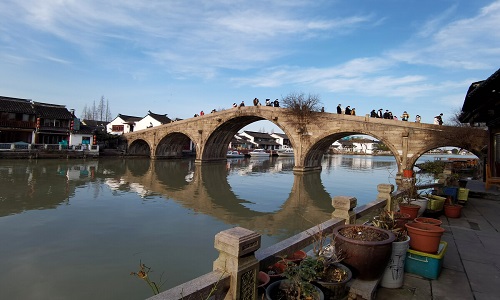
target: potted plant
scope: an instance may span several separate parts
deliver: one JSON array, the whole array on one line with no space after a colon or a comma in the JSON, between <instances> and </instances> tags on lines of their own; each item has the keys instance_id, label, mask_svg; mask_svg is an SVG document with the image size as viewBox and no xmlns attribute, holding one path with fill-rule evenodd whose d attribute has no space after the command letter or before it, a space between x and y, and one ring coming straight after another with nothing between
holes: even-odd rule
<instances>
[{"instance_id":1,"label":"potted plant","mask_svg":"<svg viewBox=\"0 0 500 300\"><path fill-rule=\"evenodd\" d=\"M427 206L428 199L423 197L417 193L416 182L415 178L409 178L404 183L404 190L399 206L400 212L409 214L411 219L413 219L423 214Z\"/></svg>"},{"instance_id":2,"label":"potted plant","mask_svg":"<svg viewBox=\"0 0 500 300\"><path fill-rule=\"evenodd\" d=\"M327 299L342 299L347 295L348 291L347 284L352 278L352 273L350 269L335 259L322 257L318 259L322 263L323 267L319 271L317 275L316 282L322 287L324 292Z\"/></svg>"},{"instance_id":3,"label":"potted plant","mask_svg":"<svg viewBox=\"0 0 500 300\"><path fill-rule=\"evenodd\" d=\"M352 279L352 271L346 266L341 263L345 255L341 252L336 253L335 248L335 242L333 241L327 242L327 238L320 229L316 235L312 235L314 239L313 248L310 255L316 258L321 263L322 267L318 270L317 277L315 281L322 289L327 299L343 299L348 293L347 283Z\"/></svg>"},{"instance_id":4,"label":"potted plant","mask_svg":"<svg viewBox=\"0 0 500 300\"><path fill-rule=\"evenodd\" d=\"M412 222L405 225L407 229L408 233L410 237L410 247L414 250L423 252L428 253L436 253L438 249L441 238L445 230L441 227L433 225L422 223Z\"/></svg>"},{"instance_id":5,"label":"potted plant","mask_svg":"<svg viewBox=\"0 0 500 300\"><path fill-rule=\"evenodd\" d=\"M354 276L361 280L371 280L379 278L382 274L390 258L392 246L392 243L396 237L391 231L385 230L374 226L347 224L335 228L333 232L335 245L335 251L337 254L344 253L345 257L342 262L350 268Z\"/></svg>"},{"instance_id":6,"label":"potted plant","mask_svg":"<svg viewBox=\"0 0 500 300\"><path fill-rule=\"evenodd\" d=\"M274 281L280 279L282 279L284 275L283 276L284 271L286 268L286 263L282 261L279 261L274 264L268 267L267 270L267 274L269 275L270 279Z\"/></svg>"},{"instance_id":7,"label":"potted plant","mask_svg":"<svg viewBox=\"0 0 500 300\"><path fill-rule=\"evenodd\" d=\"M404 267L407 251L409 247L410 237L407 235L406 228L402 228L398 226L397 217L397 212L382 210L376 218L372 222L373 226L392 231L396 237L396 238L392 244L391 256L382 276L380 283L381 286L387 288L399 288L403 285L404 275Z\"/></svg>"},{"instance_id":8,"label":"potted plant","mask_svg":"<svg viewBox=\"0 0 500 300\"><path fill-rule=\"evenodd\" d=\"M279 280L272 283L266 288L266 298L269 300L285 299L294 300L324 300L324 293L312 283L317 278L317 274L323 269L323 263L316 258L312 257L307 257L298 264L283 259L283 263L287 264L283 274L286 279Z\"/></svg>"},{"instance_id":9,"label":"potted plant","mask_svg":"<svg viewBox=\"0 0 500 300\"><path fill-rule=\"evenodd\" d=\"M461 215L461 210L463 206L459 204L455 204L451 203L449 204L445 204L444 207L444 212L446 217L453 218L459 218Z\"/></svg>"},{"instance_id":10,"label":"potted plant","mask_svg":"<svg viewBox=\"0 0 500 300\"><path fill-rule=\"evenodd\" d=\"M420 223L424 223L437 226L441 226L442 222L441 220L433 218L423 217L418 217L414 219L414 222Z\"/></svg>"}]
</instances>

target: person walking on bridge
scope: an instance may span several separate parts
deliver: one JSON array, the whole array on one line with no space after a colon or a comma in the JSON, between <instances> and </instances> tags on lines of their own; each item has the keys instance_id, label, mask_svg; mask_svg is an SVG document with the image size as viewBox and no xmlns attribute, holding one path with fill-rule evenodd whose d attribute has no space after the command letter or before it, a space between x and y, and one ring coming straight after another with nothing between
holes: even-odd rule
<instances>
[{"instance_id":1,"label":"person walking on bridge","mask_svg":"<svg viewBox=\"0 0 500 300\"><path fill-rule=\"evenodd\" d=\"M337 114L342 114L342 111L341 104L338 104L337 109Z\"/></svg>"},{"instance_id":2,"label":"person walking on bridge","mask_svg":"<svg viewBox=\"0 0 500 300\"><path fill-rule=\"evenodd\" d=\"M405 112L404 110L404 112L401 117L401 120L404 121L408 121L410 116L409 115L406 110Z\"/></svg>"}]
</instances>

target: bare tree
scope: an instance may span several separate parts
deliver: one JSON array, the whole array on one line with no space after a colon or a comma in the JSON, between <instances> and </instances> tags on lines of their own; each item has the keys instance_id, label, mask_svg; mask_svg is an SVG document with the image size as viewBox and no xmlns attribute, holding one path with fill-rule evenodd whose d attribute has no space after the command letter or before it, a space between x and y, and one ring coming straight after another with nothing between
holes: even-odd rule
<instances>
[{"instance_id":1,"label":"bare tree","mask_svg":"<svg viewBox=\"0 0 500 300\"><path fill-rule=\"evenodd\" d=\"M82 119L88 120L92 120L92 113L90 109L89 109L87 105L85 105L82 111L81 118Z\"/></svg>"},{"instance_id":2,"label":"bare tree","mask_svg":"<svg viewBox=\"0 0 500 300\"><path fill-rule=\"evenodd\" d=\"M321 103L318 95L314 95L310 94L306 97L304 93L291 93L285 97L281 101L283 107L287 109L285 113L293 117L298 128L297 129L301 131L306 131L306 124L312 119L315 112L319 112Z\"/></svg>"},{"instance_id":3,"label":"bare tree","mask_svg":"<svg viewBox=\"0 0 500 300\"><path fill-rule=\"evenodd\" d=\"M97 107L97 114L99 118L99 121L103 121L105 113L106 107L105 109L104 96L101 96L101 98Z\"/></svg>"},{"instance_id":4,"label":"bare tree","mask_svg":"<svg viewBox=\"0 0 500 300\"><path fill-rule=\"evenodd\" d=\"M83 119L89 120L104 121L109 122L112 118L108 100L104 101L106 99L102 95L96 107L96 101L94 100L91 108L90 108L86 105L84 106L81 117Z\"/></svg>"},{"instance_id":5,"label":"bare tree","mask_svg":"<svg viewBox=\"0 0 500 300\"><path fill-rule=\"evenodd\" d=\"M105 120L106 122L110 122L112 118L111 112L109 106L109 100L106 100L106 109L105 118L106 116Z\"/></svg>"}]
</instances>

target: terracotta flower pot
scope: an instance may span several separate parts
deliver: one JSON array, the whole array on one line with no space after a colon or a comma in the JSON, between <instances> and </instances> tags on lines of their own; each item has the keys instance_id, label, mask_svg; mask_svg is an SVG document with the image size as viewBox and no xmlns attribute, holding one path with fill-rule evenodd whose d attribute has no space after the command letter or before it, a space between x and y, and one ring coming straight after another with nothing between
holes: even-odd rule
<instances>
[{"instance_id":1,"label":"terracotta flower pot","mask_svg":"<svg viewBox=\"0 0 500 300\"><path fill-rule=\"evenodd\" d=\"M269 275L270 279L275 280L283 278L283 273L286 268L286 265L282 262L280 261L268 267L267 274Z\"/></svg>"},{"instance_id":2,"label":"terracotta flower pot","mask_svg":"<svg viewBox=\"0 0 500 300\"><path fill-rule=\"evenodd\" d=\"M431 224L429 225L441 226L442 222L441 220L433 218L422 217L418 217L414 219L414 222L420 223Z\"/></svg>"},{"instance_id":3,"label":"terracotta flower pot","mask_svg":"<svg viewBox=\"0 0 500 300\"><path fill-rule=\"evenodd\" d=\"M405 229L405 224L409 222L412 220L409 214L400 212L396 212L395 215L396 220L396 224L395 226L396 228Z\"/></svg>"},{"instance_id":4,"label":"terracotta flower pot","mask_svg":"<svg viewBox=\"0 0 500 300\"><path fill-rule=\"evenodd\" d=\"M307 253L301 250L299 250L293 253L293 254L286 257L285 258L286 261L290 261L298 264L301 261L305 258L307 257Z\"/></svg>"},{"instance_id":5,"label":"terracotta flower pot","mask_svg":"<svg viewBox=\"0 0 500 300\"><path fill-rule=\"evenodd\" d=\"M386 230L371 226L361 225L343 225L335 228L333 232L335 243L336 255L344 255L345 257L342 263L349 267L355 277L361 280L373 280L378 278L383 274L391 255L392 243L395 239L395 235L391 232ZM369 239L369 237L378 237L378 239Z\"/></svg>"},{"instance_id":6,"label":"terracotta flower pot","mask_svg":"<svg viewBox=\"0 0 500 300\"><path fill-rule=\"evenodd\" d=\"M408 178L412 178L413 176L413 170L408 169L404 169L406 170L403 170L403 177Z\"/></svg>"},{"instance_id":7,"label":"terracotta flower pot","mask_svg":"<svg viewBox=\"0 0 500 300\"><path fill-rule=\"evenodd\" d=\"M461 205L454 204L452 205L444 205L444 208L445 216L451 218L459 218L461 215L461 210L463 206Z\"/></svg>"},{"instance_id":8,"label":"terracotta flower pot","mask_svg":"<svg viewBox=\"0 0 500 300\"><path fill-rule=\"evenodd\" d=\"M270 280L270 276L266 273L262 271L259 271L258 276L258 286L259 288L263 288L268 284Z\"/></svg>"},{"instance_id":9,"label":"terracotta flower pot","mask_svg":"<svg viewBox=\"0 0 500 300\"><path fill-rule=\"evenodd\" d=\"M410 217L410 219L415 219L417 216L418 218L418 211L419 213L420 206L414 204L400 203L399 206L400 212L403 213L408 214Z\"/></svg>"},{"instance_id":10,"label":"terracotta flower pot","mask_svg":"<svg viewBox=\"0 0 500 300\"><path fill-rule=\"evenodd\" d=\"M429 253L436 253L438 250L440 241L443 234L445 230L438 226L427 224L414 222L412 223L408 223L405 225L407 229L408 234L410 237L410 248L414 250Z\"/></svg>"}]
</instances>

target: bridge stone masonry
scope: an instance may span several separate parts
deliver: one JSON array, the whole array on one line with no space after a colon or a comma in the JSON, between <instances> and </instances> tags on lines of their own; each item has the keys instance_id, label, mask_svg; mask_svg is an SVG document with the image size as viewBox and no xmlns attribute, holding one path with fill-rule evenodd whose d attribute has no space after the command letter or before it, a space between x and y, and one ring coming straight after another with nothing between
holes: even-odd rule
<instances>
[{"instance_id":1,"label":"bridge stone masonry","mask_svg":"<svg viewBox=\"0 0 500 300\"><path fill-rule=\"evenodd\" d=\"M299 173L321 170L321 159L333 142L349 135L360 134L371 136L383 143L388 147L394 156L398 165L398 176L405 169L411 169L419 157L428 151L440 147L456 147L465 149L481 157L488 142L487 131L482 129L458 127L372 118L368 116L354 116L323 112L314 112L305 118L293 114L291 110L285 108L262 106L249 106L228 109L143 130L124 134L128 144L127 155L148 156L153 159L174 158L182 156L182 148L191 140L196 146L196 163L206 163L226 160L226 154L230 141L239 130L256 121L267 120L275 124L287 135L294 150L294 172Z\"/></svg>"}]
</instances>

